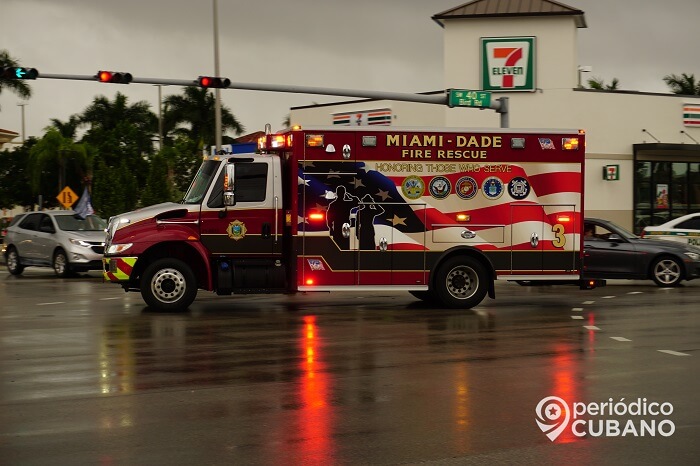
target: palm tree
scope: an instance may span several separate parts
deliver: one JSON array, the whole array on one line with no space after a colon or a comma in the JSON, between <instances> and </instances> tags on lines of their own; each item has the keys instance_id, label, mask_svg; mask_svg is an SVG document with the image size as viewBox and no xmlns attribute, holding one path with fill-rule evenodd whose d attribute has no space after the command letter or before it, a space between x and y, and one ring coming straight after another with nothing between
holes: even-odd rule
<instances>
[{"instance_id":1,"label":"palm tree","mask_svg":"<svg viewBox=\"0 0 700 466\"><path fill-rule=\"evenodd\" d=\"M619 90L619 80L614 77L610 84L605 84L603 79L595 77L588 80L588 84L590 89L611 91L612 90Z\"/></svg>"},{"instance_id":2,"label":"palm tree","mask_svg":"<svg viewBox=\"0 0 700 466\"><path fill-rule=\"evenodd\" d=\"M81 118L77 115L71 115L68 121L64 122L56 118L50 119L51 125L44 129L54 128L58 130L61 135L67 138L75 139L76 134L77 130L81 123Z\"/></svg>"},{"instance_id":3,"label":"palm tree","mask_svg":"<svg viewBox=\"0 0 700 466\"><path fill-rule=\"evenodd\" d=\"M31 97L31 88L25 81L21 80L3 78L0 74L0 95L4 89L8 89L20 97L26 99ZM0 68L5 67L12 67L19 66L18 61L12 58L7 50L0 50Z\"/></svg>"},{"instance_id":4,"label":"palm tree","mask_svg":"<svg viewBox=\"0 0 700 466\"><path fill-rule=\"evenodd\" d=\"M80 124L90 125L86 138L88 140L94 139L94 135L112 131L122 128L127 124L134 126L137 131L137 145L142 152L152 153L152 139L157 133L157 118L154 113L150 111L150 104L144 101L138 102L132 105L128 105L128 98L123 94L117 92L113 102L104 96L97 96L91 105L87 107L79 117Z\"/></svg>"},{"instance_id":5,"label":"palm tree","mask_svg":"<svg viewBox=\"0 0 700 466\"><path fill-rule=\"evenodd\" d=\"M666 84L670 87L672 92L676 94L691 95L700 95L700 83L697 82L693 74L682 73L680 77L674 74L666 75L663 79Z\"/></svg>"},{"instance_id":6,"label":"palm tree","mask_svg":"<svg viewBox=\"0 0 700 466\"><path fill-rule=\"evenodd\" d=\"M88 150L83 145L75 143L72 138L63 137L57 128L49 127L44 135L30 150L27 163L30 185L34 193L41 193L42 187L43 175L47 174L52 178L51 167L58 166L58 187L56 194L67 185L69 180L74 182L85 178L88 173L89 157ZM74 169L69 173L65 173L69 161L73 163ZM44 184L43 188L51 189Z\"/></svg>"},{"instance_id":7,"label":"palm tree","mask_svg":"<svg viewBox=\"0 0 700 466\"><path fill-rule=\"evenodd\" d=\"M188 136L193 141L206 145L213 144L215 132L215 97L205 88L187 87L182 95L172 95L165 98L164 119L166 126L173 128L172 133ZM222 122L222 133L231 130L237 135L243 132L244 128L227 107L222 106L221 110ZM182 128L183 124L190 128Z\"/></svg>"}]
</instances>

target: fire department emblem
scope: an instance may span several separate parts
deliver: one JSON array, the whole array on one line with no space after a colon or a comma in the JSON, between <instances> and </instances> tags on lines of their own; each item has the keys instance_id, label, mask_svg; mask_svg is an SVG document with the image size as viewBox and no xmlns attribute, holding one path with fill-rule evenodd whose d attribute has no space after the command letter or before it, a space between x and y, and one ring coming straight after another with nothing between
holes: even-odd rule
<instances>
[{"instance_id":1,"label":"fire department emblem","mask_svg":"<svg viewBox=\"0 0 700 466\"><path fill-rule=\"evenodd\" d=\"M476 194L478 190L478 185L475 179L469 176L463 176L456 181L455 190L457 195L462 199L468 200L473 198Z\"/></svg>"},{"instance_id":2,"label":"fire department emblem","mask_svg":"<svg viewBox=\"0 0 700 466\"><path fill-rule=\"evenodd\" d=\"M402 191L405 197L412 200L419 199L424 193L425 189L425 185L422 179L418 176L412 175L404 179L402 183Z\"/></svg>"},{"instance_id":3,"label":"fire department emblem","mask_svg":"<svg viewBox=\"0 0 700 466\"><path fill-rule=\"evenodd\" d=\"M529 183L525 178L521 177L515 177L509 182L508 187L508 191L510 195L513 199L520 200L525 199L529 195L530 191L530 187Z\"/></svg>"},{"instance_id":4,"label":"fire department emblem","mask_svg":"<svg viewBox=\"0 0 700 466\"><path fill-rule=\"evenodd\" d=\"M429 184L429 191L431 196L437 199L444 199L450 194L451 188L451 183L446 177L442 176L437 176L432 179Z\"/></svg>"},{"instance_id":5,"label":"fire department emblem","mask_svg":"<svg viewBox=\"0 0 700 466\"><path fill-rule=\"evenodd\" d=\"M226 230L229 238L233 239L237 241L245 237L247 230L244 223L238 220L235 220L229 224Z\"/></svg>"},{"instance_id":6,"label":"fire department emblem","mask_svg":"<svg viewBox=\"0 0 700 466\"><path fill-rule=\"evenodd\" d=\"M494 200L499 198L502 196L504 189L504 183L497 177L493 176L485 179L482 185L482 191L485 197Z\"/></svg>"}]
</instances>

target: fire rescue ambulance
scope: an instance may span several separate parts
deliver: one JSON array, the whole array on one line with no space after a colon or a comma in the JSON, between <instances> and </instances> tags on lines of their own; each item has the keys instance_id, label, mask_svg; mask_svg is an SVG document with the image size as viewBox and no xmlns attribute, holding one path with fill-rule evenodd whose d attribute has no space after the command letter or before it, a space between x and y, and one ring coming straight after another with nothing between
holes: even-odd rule
<instances>
[{"instance_id":1,"label":"fire rescue ambulance","mask_svg":"<svg viewBox=\"0 0 700 466\"><path fill-rule=\"evenodd\" d=\"M329 128L295 128L260 138L258 153L206 157L181 203L159 204L110 218L103 261L105 278L129 291L139 290L148 306L162 310L183 310L192 303L199 288L225 295L236 293L286 293L320 291L404 291L450 308L469 308L478 305L486 295L495 298L494 280L579 283L582 259L582 227L585 137L582 131L431 129Z\"/></svg>"}]
</instances>

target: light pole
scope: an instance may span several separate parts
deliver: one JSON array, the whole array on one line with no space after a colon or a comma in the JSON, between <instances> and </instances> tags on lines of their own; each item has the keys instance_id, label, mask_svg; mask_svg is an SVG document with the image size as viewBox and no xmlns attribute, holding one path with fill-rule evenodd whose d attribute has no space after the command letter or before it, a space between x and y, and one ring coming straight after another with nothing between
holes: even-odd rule
<instances>
[{"instance_id":1,"label":"light pole","mask_svg":"<svg viewBox=\"0 0 700 466\"><path fill-rule=\"evenodd\" d=\"M215 90L215 137L216 153L218 153L222 145L222 125L220 91L217 87ZM213 13L214 47L215 76L220 76L219 59L218 27L218 11L217 0L213 0Z\"/></svg>"},{"instance_id":2,"label":"light pole","mask_svg":"<svg viewBox=\"0 0 700 466\"><path fill-rule=\"evenodd\" d=\"M593 67L589 66L579 66L578 69L578 88L582 88L583 87L582 82L582 73L591 72Z\"/></svg>"},{"instance_id":3,"label":"light pole","mask_svg":"<svg viewBox=\"0 0 700 466\"><path fill-rule=\"evenodd\" d=\"M159 150L162 151L163 147L163 130L162 107L162 84L157 84L156 87L158 87L158 126L159 146Z\"/></svg>"},{"instance_id":4,"label":"light pole","mask_svg":"<svg viewBox=\"0 0 700 466\"><path fill-rule=\"evenodd\" d=\"M26 103L20 103L16 105L21 107L21 140L24 145L25 139L25 109L24 107L28 104Z\"/></svg>"}]
</instances>

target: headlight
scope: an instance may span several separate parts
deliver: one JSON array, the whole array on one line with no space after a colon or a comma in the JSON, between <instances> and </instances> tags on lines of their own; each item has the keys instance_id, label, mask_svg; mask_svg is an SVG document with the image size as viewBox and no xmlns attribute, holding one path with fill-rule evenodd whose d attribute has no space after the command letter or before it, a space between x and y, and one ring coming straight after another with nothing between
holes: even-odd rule
<instances>
[{"instance_id":1,"label":"headlight","mask_svg":"<svg viewBox=\"0 0 700 466\"><path fill-rule=\"evenodd\" d=\"M85 247L90 247L93 246L89 243L83 240L79 239L69 238L69 240L72 244Z\"/></svg>"},{"instance_id":2,"label":"headlight","mask_svg":"<svg viewBox=\"0 0 700 466\"><path fill-rule=\"evenodd\" d=\"M691 260L696 261L699 259L700 259L700 254L692 252L685 252L684 254L690 258Z\"/></svg>"},{"instance_id":3,"label":"headlight","mask_svg":"<svg viewBox=\"0 0 700 466\"><path fill-rule=\"evenodd\" d=\"M121 253L129 249L133 244L134 243L126 243L122 244L113 244L109 246L106 252L106 254L116 254Z\"/></svg>"}]
</instances>

